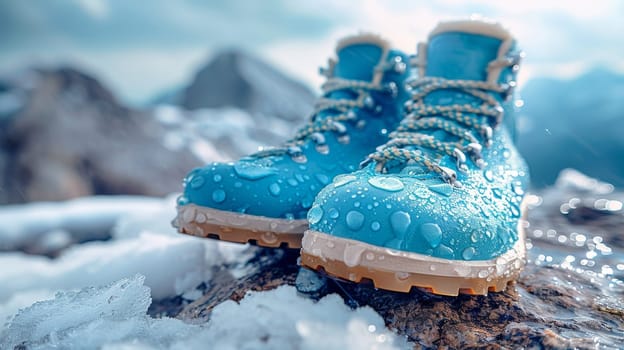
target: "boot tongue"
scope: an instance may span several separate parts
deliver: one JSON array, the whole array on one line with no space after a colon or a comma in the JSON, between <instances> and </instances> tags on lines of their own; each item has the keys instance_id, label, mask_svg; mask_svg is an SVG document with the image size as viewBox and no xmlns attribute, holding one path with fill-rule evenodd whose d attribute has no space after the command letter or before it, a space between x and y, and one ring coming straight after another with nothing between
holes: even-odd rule
<instances>
[{"instance_id":1,"label":"boot tongue","mask_svg":"<svg viewBox=\"0 0 624 350\"><path fill-rule=\"evenodd\" d=\"M488 64L498 57L499 50L504 41L511 38L510 34L498 24L476 21L457 21L441 23L433 30L429 37L425 53L425 77L436 77L454 80L466 80L485 81L493 77L488 77ZM425 97L425 103L440 105L480 103L480 100L469 94L444 89L433 91ZM430 135L441 141L455 141L457 137L442 130L430 130ZM419 166L404 168L404 171L411 171L417 174L425 174L429 171ZM433 159L438 156L436 152L424 147L421 152ZM449 157L443 157L443 161L450 161ZM452 165L442 163L442 165L453 167ZM398 171L402 168L398 166L394 171Z\"/></svg>"},{"instance_id":2,"label":"boot tongue","mask_svg":"<svg viewBox=\"0 0 624 350\"><path fill-rule=\"evenodd\" d=\"M457 79L485 81L488 77L488 64L497 58L500 47L504 40L510 38L509 33L498 24L476 21L460 21L456 22L448 22L439 24L430 35L426 53L426 62L425 77L439 77L449 79Z\"/></svg>"},{"instance_id":3,"label":"boot tongue","mask_svg":"<svg viewBox=\"0 0 624 350\"><path fill-rule=\"evenodd\" d=\"M336 53L338 60L334 68L334 76L345 79L353 80L372 81L374 76L374 68L385 58L384 53L389 49L388 44L384 39L370 34L362 34L342 39L338 44L336 49Z\"/></svg>"},{"instance_id":4,"label":"boot tongue","mask_svg":"<svg viewBox=\"0 0 624 350\"><path fill-rule=\"evenodd\" d=\"M375 77L375 69L385 57L385 53L390 49L389 43L382 38L372 34L361 34L347 37L339 41L336 48L337 61L333 67L331 73L333 77L351 80L355 80L372 82ZM357 94L349 89L342 89L330 93L327 97L337 99L353 99L357 98ZM327 110L317 115L320 119L338 112L335 110Z\"/></svg>"}]
</instances>

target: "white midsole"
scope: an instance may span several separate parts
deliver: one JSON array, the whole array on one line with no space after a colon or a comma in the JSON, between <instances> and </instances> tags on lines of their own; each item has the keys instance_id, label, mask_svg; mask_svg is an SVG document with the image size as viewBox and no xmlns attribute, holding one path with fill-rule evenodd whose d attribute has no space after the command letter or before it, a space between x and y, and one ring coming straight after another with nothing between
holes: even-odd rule
<instances>
[{"instance_id":1,"label":"white midsole","mask_svg":"<svg viewBox=\"0 0 624 350\"><path fill-rule=\"evenodd\" d=\"M312 230L306 231L302 241L302 251L325 261L331 260L340 261L351 267L364 267L376 270L382 270L408 274L412 273L430 275L463 278L495 279L517 275L525 264L526 249L524 231L519 229L519 238L512 249L498 257L490 260L465 261L461 260L450 260L438 258L421 254L396 250L377 246L355 240L338 237Z\"/></svg>"},{"instance_id":2,"label":"white midsole","mask_svg":"<svg viewBox=\"0 0 624 350\"><path fill-rule=\"evenodd\" d=\"M179 227L183 227L187 224L208 224L229 227L244 228L252 231L263 232L268 232L288 234L301 234L308 229L308 221L304 219L293 220L267 217L226 211L189 204L178 207L178 215L174 223Z\"/></svg>"}]
</instances>

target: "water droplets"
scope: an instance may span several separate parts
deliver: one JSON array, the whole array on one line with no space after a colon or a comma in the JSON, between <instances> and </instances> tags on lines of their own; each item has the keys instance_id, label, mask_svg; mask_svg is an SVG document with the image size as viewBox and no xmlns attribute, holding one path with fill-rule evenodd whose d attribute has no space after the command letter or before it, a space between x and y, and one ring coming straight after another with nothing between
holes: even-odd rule
<instances>
[{"instance_id":1,"label":"water droplets","mask_svg":"<svg viewBox=\"0 0 624 350\"><path fill-rule=\"evenodd\" d=\"M358 211L352 210L354 211L349 211L346 216L346 223L348 228L355 231L355 230L359 230L362 226L365 218L363 214Z\"/></svg>"},{"instance_id":2,"label":"water droplets","mask_svg":"<svg viewBox=\"0 0 624 350\"><path fill-rule=\"evenodd\" d=\"M395 275L396 279L401 280L399 281L404 281L408 279L410 275L410 274L406 272L396 272Z\"/></svg>"},{"instance_id":3,"label":"water droplets","mask_svg":"<svg viewBox=\"0 0 624 350\"><path fill-rule=\"evenodd\" d=\"M277 172L276 169L268 167L264 167L251 163L243 162L239 162L234 165L234 172L241 178L251 180L257 180L274 174Z\"/></svg>"},{"instance_id":4,"label":"water droplets","mask_svg":"<svg viewBox=\"0 0 624 350\"><path fill-rule=\"evenodd\" d=\"M429 198L431 195L431 193L427 188L423 187L418 187L413 193L414 196L424 199Z\"/></svg>"},{"instance_id":5,"label":"water droplets","mask_svg":"<svg viewBox=\"0 0 624 350\"><path fill-rule=\"evenodd\" d=\"M404 188L404 184L399 179L392 177L380 176L376 176L368 179L368 183L374 187L385 191L394 192L402 190Z\"/></svg>"},{"instance_id":6,"label":"water droplets","mask_svg":"<svg viewBox=\"0 0 624 350\"><path fill-rule=\"evenodd\" d=\"M470 260L475 256L476 252L475 248L473 247L469 247L465 249L464 249L462 253L462 258L465 260Z\"/></svg>"},{"instance_id":7,"label":"water droplets","mask_svg":"<svg viewBox=\"0 0 624 350\"><path fill-rule=\"evenodd\" d=\"M273 183L269 185L269 192L274 196L279 196L281 192L281 188L277 183Z\"/></svg>"},{"instance_id":8,"label":"water droplets","mask_svg":"<svg viewBox=\"0 0 624 350\"><path fill-rule=\"evenodd\" d=\"M308 212L307 216L309 224L313 225L319 222L322 218L324 213L323 212L322 208L319 206L313 206Z\"/></svg>"},{"instance_id":9,"label":"water droplets","mask_svg":"<svg viewBox=\"0 0 624 350\"><path fill-rule=\"evenodd\" d=\"M357 179L356 176L350 175L339 175L334 179L333 186L336 188L347 184L356 180Z\"/></svg>"},{"instance_id":10,"label":"water droplets","mask_svg":"<svg viewBox=\"0 0 624 350\"><path fill-rule=\"evenodd\" d=\"M277 235L271 232L265 232L261 235L261 239L265 241L266 243L271 244L275 243L279 240L278 239Z\"/></svg>"},{"instance_id":11,"label":"water droplets","mask_svg":"<svg viewBox=\"0 0 624 350\"><path fill-rule=\"evenodd\" d=\"M222 176L219 174L215 174L213 177L213 181L216 183L218 183L222 180Z\"/></svg>"},{"instance_id":12,"label":"water droplets","mask_svg":"<svg viewBox=\"0 0 624 350\"><path fill-rule=\"evenodd\" d=\"M212 192L212 198L215 203L220 203L224 202L226 198L226 194L224 190L222 189L218 189Z\"/></svg>"},{"instance_id":13,"label":"water droplets","mask_svg":"<svg viewBox=\"0 0 624 350\"><path fill-rule=\"evenodd\" d=\"M433 223L425 223L420 226L420 232L423 237L429 244L432 248L436 248L440 245L442 238L442 232L440 228L437 224Z\"/></svg>"},{"instance_id":14,"label":"water droplets","mask_svg":"<svg viewBox=\"0 0 624 350\"><path fill-rule=\"evenodd\" d=\"M338 218L340 214L338 210L335 208L330 208L328 211L328 217L332 219L336 219Z\"/></svg>"},{"instance_id":15,"label":"water droplets","mask_svg":"<svg viewBox=\"0 0 624 350\"><path fill-rule=\"evenodd\" d=\"M439 184L429 185L429 190L447 197L451 195L453 191L453 187L450 184L446 183L443 183Z\"/></svg>"},{"instance_id":16,"label":"water droplets","mask_svg":"<svg viewBox=\"0 0 624 350\"><path fill-rule=\"evenodd\" d=\"M390 216L390 220L391 226L395 234L400 237L404 236L411 222L411 218L409 214L403 211L397 211Z\"/></svg>"},{"instance_id":17,"label":"water droplets","mask_svg":"<svg viewBox=\"0 0 624 350\"><path fill-rule=\"evenodd\" d=\"M315 177L321 184L326 185L329 183L330 179L327 175L321 173L317 173L316 175L315 173Z\"/></svg>"},{"instance_id":18,"label":"water droplets","mask_svg":"<svg viewBox=\"0 0 624 350\"><path fill-rule=\"evenodd\" d=\"M346 265L350 267L355 267L360 263L362 254L365 249L362 245L347 245L344 250L343 255L343 260Z\"/></svg>"},{"instance_id":19,"label":"water droplets","mask_svg":"<svg viewBox=\"0 0 624 350\"><path fill-rule=\"evenodd\" d=\"M491 170L487 170L485 171L484 172L484 176L487 181L492 182L494 181L494 175L492 171Z\"/></svg>"},{"instance_id":20,"label":"water droplets","mask_svg":"<svg viewBox=\"0 0 624 350\"><path fill-rule=\"evenodd\" d=\"M375 231L379 231L381 227L381 224L377 221L373 221L371 224L371 230L377 232Z\"/></svg>"},{"instance_id":21,"label":"water droplets","mask_svg":"<svg viewBox=\"0 0 624 350\"><path fill-rule=\"evenodd\" d=\"M298 181L297 180L293 178L289 178L287 181L287 182L289 185L294 187L298 185Z\"/></svg>"},{"instance_id":22,"label":"water droplets","mask_svg":"<svg viewBox=\"0 0 624 350\"><path fill-rule=\"evenodd\" d=\"M191 188L195 189L199 189L200 188L204 185L205 181L205 179L203 176L199 175L194 175L191 180L190 183Z\"/></svg>"},{"instance_id":23,"label":"water droplets","mask_svg":"<svg viewBox=\"0 0 624 350\"><path fill-rule=\"evenodd\" d=\"M472 269L468 266L461 263L459 263L455 265L453 269L459 276L464 277L468 276L470 274L471 270Z\"/></svg>"}]
</instances>

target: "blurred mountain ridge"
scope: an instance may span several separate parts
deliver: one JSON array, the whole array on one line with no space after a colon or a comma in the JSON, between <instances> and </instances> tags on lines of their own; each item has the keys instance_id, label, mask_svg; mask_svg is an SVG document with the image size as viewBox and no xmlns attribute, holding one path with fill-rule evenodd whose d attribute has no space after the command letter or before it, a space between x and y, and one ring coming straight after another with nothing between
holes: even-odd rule
<instances>
[{"instance_id":1,"label":"blurred mountain ridge","mask_svg":"<svg viewBox=\"0 0 624 350\"><path fill-rule=\"evenodd\" d=\"M230 49L216 55L201 68L187 86L170 91L168 98L156 99L154 105L141 109L128 107L118 100L113 92L89 74L68 66L53 68L34 68L0 78L0 204L64 199L95 194L138 194L158 196L181 190L181 180L190 169L214 161L227 161L255 151L259 146L279 144L308 117L313 105L314 94L302 84L289 78L278 70L246 53ZM604 69L596 69L570 80L539 78L530 81L520 90L525 103L519 114L519 149L525 156L531 168L533 184L538 187L552 184L561 169L573 168L619 186L624 186L624 119L624 76Z\"/></svg>"},{"instance_id":2,"label":"blurred mountain ridge","mask_svg":"<svg viewBox=\"0 0 624 350\"><path fill-rule=\"evenodd\" d=\"M182 91L183 105L159 105L143 109L136 109L123 105L110 90L91 75L69 66L50 68L32 68L0 78L0 204L40 201L53 201L96 194L137 194L159 196L182 190L182 178L191 169L211 161L226 161L254 151L261 145L274 145L280 142L306 119L312 109L314 95L310 90L259 60L236 51L229 51L218 55L198 72L192 83ZM244 98L235 99L236 86L243 86ZM222 104L215 99L217 95L223 98Z\"/></svg>"},{"instance_id":3,"label":"blurred mountain ridge","mask_svg":"<svg viewBox=\"0 0 624 350\"><path fill-rule=\"evenodd\" d=\"M624 185L624 76L604 68L594 68L573 79L536 78L527 82L520 92L525 103L520 112L520 124L518 146L531 168L532 185L539 187L552 184L561 169L572 168L620 187Z\"/></svg>"}]
</instances>

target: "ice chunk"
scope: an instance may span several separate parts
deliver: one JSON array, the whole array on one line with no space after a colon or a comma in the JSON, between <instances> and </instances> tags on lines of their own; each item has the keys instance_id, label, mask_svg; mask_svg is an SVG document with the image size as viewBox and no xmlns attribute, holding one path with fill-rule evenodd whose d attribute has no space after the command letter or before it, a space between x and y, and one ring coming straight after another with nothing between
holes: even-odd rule
<instances>
[{"instance_id":1,"label":"ice chunk","mask_svg":"<svg viewBox=\"0 0 624 350\"><path fill-rule=\"evenodd\" d=\"M263 292L250 292L238 304L233 301L226 301L215 308L205 330L192 338L176 343L173 349L204 348L207 344L216 349L370 349L388 349L411 348L405 340L387 329L381 316L368 306L352 310L346 306L341 298L335 294L327 296L317 302L297 295L296 288L289 286L283 286L274 290Z\"/></svg>"},{"instance_id":2,"label":"ice chunk","mask_svg":"<svg viewBox=\"0 0 624 350\"><path fill-rule=\"evenodd\" d=\"M11 349L20 345L29 349L68 348L99 348L106 344L127 343L141 344L151 347L165 348L175 340L188 338L201 327L186 324L179 320L167 318L159 319L151 319L146 313L151 301L149 288L143 285L144 277L136 274L136 277L123 279L101 288L90 287L77 291L58 292L53 300L38 302L27 308L20 311L0 335L0 349Z\"/></svg>"},{"instance_id":3,"label":"ice chunk","mask_svg":"<svg viewBox=\"0 0 624 350\"><path fill-rule=\"evenodd\" d=\"M283 286L271 291L249 293L239 304L232 301L224 302L216 307L209 322L201 325L191 325L176 319L167 318L155 319L145 315L151 301L149 288L143 286L144 276L136 275L99 288L90 287L77 291L59 292L53 300L38 302L18 313L0 334L0 348L11 349L20 345L30 349L65 348L146 349L175 349L206 348L207 344L216 349L272 349L276 348L319 349L395 349L410 348L410 344L386 328L382 318L368 306L351 311L338 295L330 295L317 302L297 295L295 287Z\"/></svg>"}]
</instances>

